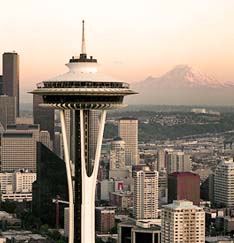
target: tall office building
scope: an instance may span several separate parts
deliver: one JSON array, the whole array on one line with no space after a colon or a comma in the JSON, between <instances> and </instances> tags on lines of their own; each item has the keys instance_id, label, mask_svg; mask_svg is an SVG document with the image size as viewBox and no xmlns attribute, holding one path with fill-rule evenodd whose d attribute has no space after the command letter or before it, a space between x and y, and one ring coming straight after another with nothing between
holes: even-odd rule
<instances>
[{"instance_id":1,"label":"tall office building","mask_svg":"<svg viewBox=\"0 0 234 243\"><path fill-rule=\"evenodd\" d=\"M40 136L39 134L40 138L39 136L39 141L46 146L51 150L52 150L52 144L50 138L50 133L47 131L40 131Z\"/></svg>"},{"instance_id":2,"label":"tall office building","mask_svg":"<svg viewBox=\"0 0 234 243\"><path fill-rule=\"evenodd\" d=\"M169 175L168 176L168 203L171 203L175 200L187 200L192 201L195 205L199 206L200 204L200 179L199 175L189 172L175 172Z\"/></svg>"},{"instance_id":3,"label":"tall office building","mask_svg":"<svg viewBox=\"0 0 234 243\"><path fill-rule=\"evenodd\" d=\"M3 94L10 96L16 97L16 114L18 118L19 116L19 55L15 52L7 52L3 54Z\"/></svg>"},{"instance_id":4,"label":"tall office building","mask_svg":"<svg viewBox=\"0 0 234 243\"><path fill-rule=\"evenodd\" d=\"M37 85L37 89L31 92L34 94L43 96L43 100L44 106L52 107L60 110L61 125L63 137L64 151L67 175L68 182L69 202L69 243L77 242L86 243L95 243L95 222L94 218L95 208L95 191L101 148L103 134L106 115L106 111L110 109L116 109L123 106L123 98L127 95L134 94L127 83L118 81L101 73L98 69L97 60L92 57L87 56L85 47L84 28L84 23L83 21L82 51L79 57L73 56L67 65L70 70L66 73L45 81ZM91 113L94 109L100 111L100 121L94 163L90 159L90 142L89 137ZM65 110L73 110L73 138L71 146L73 157L71 162L67 138L66 129L65 114Z\"/></svg>"},{"instance_id":5,"label":"tall office building","mask_svg":"<svg viewBox=\"0 0 234 243\"><path fill-rule=\"evenodd\" d=\"M234 205L234 163L232 159L230 160L224 160L220 163L218 165L216 168L214 176L214 202L216 206L221 207L233 207Z\"/></svg>"},{"instance_id":6,"label":"tall office building","mask_svg":"<svg viewBox=\"0 0 234 243\"><path fill-rule=\"evenodd\" d=\"M122 118L119 120L118 127L118 136L122 138L125 142L126 166L127 165L137 165L139 160L138 151L138 120L133 118Z\"/></svg>"},{"instance_id":7,"label":"tall office building","mask_svg":"<svg viewBox=\"0 0 234 243\"><path fill-rule=\"evenodd\" d=\"M151 171L149 167L144 165L143 170L133 172L134 182L134 201L133 199L134 205L134 217L137 219L154 219L158 217L158 172L156 171Z\"/></svg>"},{"instance_id":8,"label":"tall office building","mask_svg":"<svg viewBox=\"0 0 234 243\"><path fill-rule=\"evenodd\" d=\"M15 124L16 122L16 99L17 98L4 95L0 96L0 122L2 126L6 129L7 124Z\"/></svg>"},{"instance_id":9,"label":"tall office building","mask_svg":"<svg viewBox=\"0 0 234 243\"><path fill-rule=\"evenodd\" d=\"M54 152L58 157L63 158L63 153L62 138L62 134L59 132L55 132L54 138L53 149Z\"/></svg>"},{"instance_id":10,"label":"tall office building","mask_svg":"<svg viewBox=\"0 0 234 243\"><path fill-rule=\"evenodd\" d=\"M163 150L159 150L157 153L157 171L160 171L165 169L166 167L166 159L167 151Z\"/></svg>"},{"instance_id":11,"label":"tall office building","mask_svg":"<svg viewBox=\"0 0 234 243\"><path fill-rule=\"evenodd\" d=\"M166 158L166 163L167 173L170 174L174 172L186 172L191 171L191 161L190 156L181 151L171 151L167 153Z\"/></svg>"},{"instance_id":12,"label":"tall office building","mask_svg":"<svg viewBox=\"0 0 234 243\"><path fill-rule=\"evenodd\" d=\"M43 100L41 96L37 95L33 95L33 112L34 124L39 124L40 126L40 130L48 131L50 134L50 139L53 140L54 138L54 109L49 109L44 107L40 107L39 104L43 103Z\"/></svg>"},{"instance_id":13,"label":"tall office building","mask_svg":"<svg viewBox=\"0 0 234 243\"><path fill-rule=\"evenodd\" d=\"M39 141L39 125L28 125L22 124L24 125L8 125L6 131L2 134L1 145L1 172L14 171L20 169L28 169L29 171L36 172L36 142Z\"/></svg>"},{"instance_id":14,"label":"tall office building","mask_svg":"<svg viewBox=\"0 0 234 243\"><path fill-rule=\"evenodd\" d=\"M120 137L116 137L111 143L110 158L110 170L117 169L121 169L125 168L125 143Z\"/></svg>"},{"instance_id":15,"label":"tall office building","mask_svg":"<svg viewBox=\"0 0 234 243\"><path fill-rule=\"evenodd\" d=\"M115 225L115 211L113 207L96 207L95 210L95 225L96 231L100 234L106 234L110 232L111 230Z\"/></svg>"},{"instance_id":16,"label":"tall office building","mask_svg":"<svg viewBox=\"0 0 234 243\"><path fill-rule=\"evenodd\" d=\"M188 243L205 243L205 213L201 207L195 206L191 201L181 201L175 201L171 204L164 206L163 207L161 215L162 219L161 226L161 243L181 243L179 242Z\"/></svg>"},{"instance_id":17,"label":"tall office building","mask_svg":"<svg viewBox=\"0 0 234 243\"><path fill-rule=\"evenodd\" d=\"M37 172L37 180L33 184L33 195L32 208L33 214L41 220L42 224L48 224L54 227L56 220L56 210L55 204L51 201L59 195L61 200L68 201L67 181L66 174L66 169L64 161L44 145L38 141L37 146L37 156L36 160ZM59 209L59 219L60 225L63 225L64 215L64 207L68 206L61 203Z\"/></svg>"}]
</instances>

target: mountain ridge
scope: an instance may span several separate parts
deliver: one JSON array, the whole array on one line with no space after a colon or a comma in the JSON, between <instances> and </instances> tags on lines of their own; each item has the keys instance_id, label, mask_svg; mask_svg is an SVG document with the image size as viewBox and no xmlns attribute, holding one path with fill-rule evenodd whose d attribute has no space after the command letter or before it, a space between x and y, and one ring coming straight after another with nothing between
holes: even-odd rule
<instances>
[{"instance_id":1,"label":"mountain ridge","mask_svg":"<svg viewBox=\"0 0 234 243\"><path fill-rule=\"evenodd\" d=\"M233 91L234 93L234 82L221 82L214 78L209 76L198 69L187 65L177 65L172 69L167 72L163 75L159 77L148 76L145 80L132 84L132 89L140 94L130 97L128 100L130 104L166 104L173 105L171 104L182 105L234 105Z\"/></svg>"}]
</instances>

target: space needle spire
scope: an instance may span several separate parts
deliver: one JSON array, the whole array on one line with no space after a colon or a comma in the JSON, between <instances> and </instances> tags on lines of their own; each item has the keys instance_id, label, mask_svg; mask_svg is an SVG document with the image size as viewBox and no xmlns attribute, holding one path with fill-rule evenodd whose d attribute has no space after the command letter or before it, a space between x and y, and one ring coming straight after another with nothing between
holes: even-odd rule
<instances>
[{"instance_id":1,"label":"space needle spire","mask_svg":"<svg viewBox=\"0 0 234 243\"><path fill-rule=\"evenodd\" d=\"M81 54L86 54L86 50L85 37L85 25L84 27L85 22L86 21L82 20L82 41Z\"/></svg>"}]
</instances>

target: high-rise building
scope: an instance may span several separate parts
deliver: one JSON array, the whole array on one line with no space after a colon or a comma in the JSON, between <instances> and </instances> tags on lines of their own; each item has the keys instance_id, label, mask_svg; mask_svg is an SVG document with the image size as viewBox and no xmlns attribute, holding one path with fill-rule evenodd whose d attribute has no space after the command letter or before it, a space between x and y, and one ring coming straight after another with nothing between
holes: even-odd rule
<instances>
[{"instance_id":1,"label":"high-rise building","mask_svg":"<svg viewBox=\"0 0 234 243\"><path fill-rule=\"evenodd\" d=\"M54 138L53 149L54 152L58 157L63 158L62 139L62 134L59 132L55 132Z\"/></svg>"},{"instance_id":2,"label":"high-rise building","mask_svg":"<svg viewBox=\"0 0 234 243\"><path fill-rule=\"evenodd\" d=\"M96 207L95 210L95 223L96 227L95 227L97 232L101 234L109 233L111 230L115 225L115 211L113 208L109 207Z\"/></svg>"},{"instance_id":3,"label":"high-rise building","mask_svg":"<svg viewBox=\"0 0 234 243\"><path fill-rule=\"evenodd\" d=\"M214 178L214 204L219 207L233 207L234 205L234 163L232 159L228 160L224 160L218 164L215 171Z\"/></svg>"},{"instance_id":4,"label":"high-rise building","mask_svg":"<svg viewBox=\"0 0 234 243\"><path fill-rule=\"evenodd\" d=\"M39 141L46 146L51 150L52 150L52 144L50 138L50 133L47 131L40 131L40 136Z\"/></svg>"},{"instance_id":5,"label":"high-rise building","mask_svg":"<svg viewBox=\"0 0 234 243\"><path fill-rule=\"evenodd\" d=\"M3 83L3 94L10 96L16 97L16 114L18 118L19 116L19 55L15 52L7 52L3 54Z\"/></svg>"},{"instance_id":6,"label":"high-rise building","mask_svg":"<svg viewBox=\"0 0 234 243\"><path fill-rule=\"evenodd\" d=\"M43 101L42 97L38 95L33 95L33 112L34 124L39 124L40 126L40 130L48 131L50 134L50 139L53 140L54 138L54 109L51 109L39 106Z\"/></svg>"},{"instance_id":7,"label":"high-rise building","mask_svg":"<svg viewBox=\"0 0 234 243\"><path fill-rule=\"evenodd\" d=\"M158 171L162 170L166 168L166 157L167 151L163 150L159 150L157 153L157 171Z\"/></svg>"},{"instance_id":8,"label":"high-rise building","mask_svg":"<svg viewBox=\"0 0 234 243\"><path fill-rule=\"evenodd\" d=\"M171 203L175 200L187 200L192 201L195 205L199 206L200 204L200 179L199 175L189 172L175 172L169 175L168 176L168 203Z\"/></svg>"},{"instance_id":9,"label":"high-rise building","mask_svg":"<svg viewBox=\"0 0 234 243\"><path fill-rule=\"evenodd\" d=\"M48 224L54 228L56 221L56 209L55 204L51 201L59 196L61 200L68 201L66 170L64 161L60 158L42 143L38 142L37 145L37 180L33 184L33 193L32 210L34 215L40 219L43 224ZM59 222L62 226L64 222L64 209L67 205L61 203L59 209Z\"/></svg>"},{"instance_id":10,"label":"high-rise building","mask_svg":"<svg viewBox=\"0 0 234 243\"><path fill-rule=\"evenodd\" d=\"M166 156L166 163L167 173L170 174L174 172L186 172L191 171L191 160L189 155L184 153L185 152L179 151L169 151Z\"/></svg>"},{"instance_id":11,"label":"high-rise building","mask_svg":"<svg viewBox=\"0 0 234 243\"><path fill-rule=\"evenodd\" d=\"M162 219L161 226L161 243L181 243L179 242L188 243L205 243L205 213L201 207L195 206L191 201L185 201L175 201L171 204L163 206L161 215Z\"/></svg>"},{"instance_id":12,"label":"high-rise building","mask_svg":"<svg viewBox=\"0 0 234 243\"><path fill-rule=\"evenodd\" d=\"M126 166L127 165L137 165L139 160L138 151L138 120L134 118L122 118L119 120L118 127L118 136L122 138L125 142Z\"/></svg>"},{"instance_id":13,"label":"high-rise building","mask_svg":"<svg viewBox=\"0 0 234 243\"><path fill-rule=\"evenodd\" d=\"M2 126L6 129L7 124L15 124L16 122L16 99L17 98L4 95L0 95L0 122Z\"/></svg>"},{"instance_id":14,"label":"high-rise building","mask_svg":"<svg viewBox=\"0 0 234 243\"><path fill-rule=\"evenodd\" d=\"M85 50L84 29L84 21L83 26L82 51L79 57L73 56L67 65L70 70L66 73L45 81L37 85L37 89L31 92L34 94L43 96L43 102L45 106L56 108L60 110L61 125L63 138L64 151L68 183L69 201L69 243L77 242L86 243L95 243L95 194L96 180L98 171L102 140L106 115L106 110L112 109L116 109L123 106L123 98L127 95L134 94L127 83L118 81L101 73L98 69L97 60L92 57L88 57ZM90 160L90 142L89 137L91 113L94 110L99 110L101 114L94 162ZM66 131L65 114L64 110L73 110L73 139L71 145L71 150L74 155L71 162L68 144Z\"/></svg>"},{"instance_id":15,"label":"high-rise building","mask_svg":"<svg viewBox=\"0 0 234 243\"><path fill-rule=\"evenodd\" d=\"M164 198L167 196L168 192L168 179L167 174L165 169L164 171L162 170L160 171L159 172L159 177L158 181L159 189L159 199Z\"/></svg>"},{"instance_id":16,"label":"high-rise building","mask_svg":"<svg viewBox=\"0 0 234 243\"><path fill-rule=\"evenodd\" d=\"M121 138L117 137L111 142L110 159L110 170L117 169L121 169L125 168L125 143Z\"/></svg>"},{"instance_id":17,"label":"high-rise building","mask_svg":"<svg viewBox=\"0 0 234 243\"><path fill-rule=\"evenodd\" d=\"M36 144L39 140L39 125L16 124L18 125L8 125L6 131L2 134L1 145L1 172L5 172L14 171L20 169L28 169L29 171L36 172Z\"/></svg>"},{"instance_id":18,"label":"high-rise building","mask_svg":"<svg viewBox=\"0 0 234 243\"><path fill-rule=\"evenodd\" d=\"M148 166L144 166L142 170L133 172L134 182L134 201L133 199L134 205L133 209L134 211L134 217L137 219L154 219L158 217L158 172L156 171L152 171Z\"/></svg>"}]
</instances>

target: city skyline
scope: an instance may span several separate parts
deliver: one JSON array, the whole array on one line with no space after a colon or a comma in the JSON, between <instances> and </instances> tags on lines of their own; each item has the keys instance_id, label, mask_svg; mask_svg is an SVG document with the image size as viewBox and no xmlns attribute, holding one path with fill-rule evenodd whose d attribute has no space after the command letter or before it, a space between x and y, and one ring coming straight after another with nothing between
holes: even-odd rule
<instances>
[{"instance_id":1,"label":"city skyline","mask_svg":"<svg viewBox=\"0 0 234 243\"><path fill-rule=\"evenodd\" d=\"M98 3L88 1L81 3L72 0L68 3L63 0L49 3L43 1L37 2L25 1L20 3L14 0L6 2L2 5L3 13L0 18L0 28L4 33L1 43L1 53L14 50L21 56L21 71L20 78L23 94L28 91L39 81L67 70L61 64L66 62L67 57L80 52L79 43L81 30L78 23L85 18L89 30L87 34L87 48L95 56L100 56L103 72L131 83L142 80L149 76L159 76L177 64L187 64L198 67L205 72L221 81L234 81L234 73L232 69L232 64L234 60L234 55L232 51L232 42L234 34L230 25L233 19L234 2L230 1L221 2L217 1L187 1L181 0L174 3L170 1L150 1L146 4L142 1L124 3L122 0L111 4L105 0Z\"/></svg>"}]
</instances>

